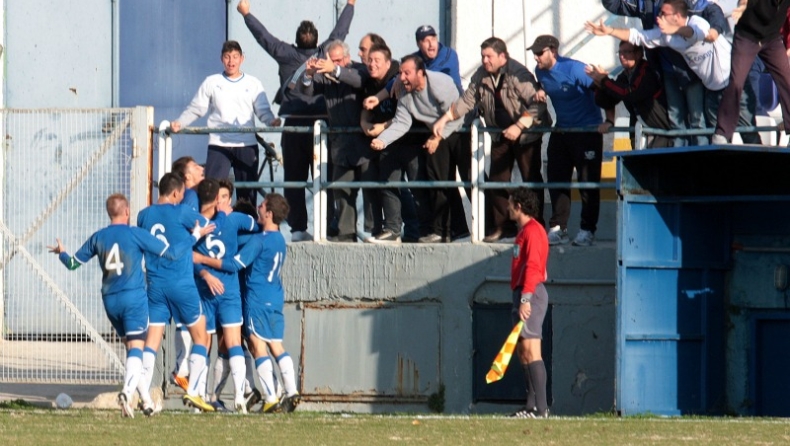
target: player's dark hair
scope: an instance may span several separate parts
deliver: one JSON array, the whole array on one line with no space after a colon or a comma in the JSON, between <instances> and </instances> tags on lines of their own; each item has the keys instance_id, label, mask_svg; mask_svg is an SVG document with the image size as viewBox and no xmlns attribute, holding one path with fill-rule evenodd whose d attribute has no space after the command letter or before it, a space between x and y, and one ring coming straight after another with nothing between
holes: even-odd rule
<instances>
[{"instance_id":1,"label":"player's dark hair","mask_svg":"<svg viewBox=\"0 0 790 446\"><path fill-rule=\"evenodd\" d=\"M665 0L663 4L668 4L672 6L675 11L682 17L688 17L689 11L688 5L685 0Z\"/></svg>"},{"instance_id":2,"label":"player's dark hair","mask_svg":"<svg viewBox=\"0 0 790 446\"><path fill-rule=\"evenodd\" d=\"M304 49L313 49L317 48L318 36L318 31L313 22L306 20L301 22L296 32L296 37L295 39L297 48Z\"/></svg>"},{"instance_id":3,"label":"player's dark hair","mask_svg":"<svg viewBox=\"0 0 790 446\"><path fill-rule=\"evenodd\" d=\"M275 224L279 224L286 219L289 213L290 209L288 202L282 195L275 193L271 193L266 195L264 202L267 210L272 212L273 216L272 220Z\"/></svg>"},{"instance_id":4,"label":"player's dark hair","mask_svg":"<svg viewBox=\"0 0 790 446\"><path fill-rule=\"evenodd\" d=\"M505 53L507 58L509 55L506 44L502 39L495 37L490 37L482 42L480 49L483 50L490 48L498 55Z\"/></svg>"},{"instance_id":5,"label":"player's dark hair","mask_svg":"<svg viewBox=\"0 0 790 446\"><path fill-rule=\"evenodd\" d=\"M128 208L129 204L127 198L123 194L119 193L114 193L107 198L106 203L106 210L108 215L111 219L118 216L122 213L123 209Z\"/></svg>"},{"instance_id":6,"label":"player's dark hair","mask_svg":"<svg viewBox=\"0 0 790 446\"><path fill-rule=\"evenodd\" d=\"M249 200L245 198L240 198L233 207L234 212L239 212L248 215L257 220L258 216L256 207Z\"/></svg>"},{"instance_id":7,"label":"player's dark hair","mask_svg":"<svg viewBox=\"0 0 790 446\"><path fill-rule=\"evenodd\" d=\"M184 187L184 181L179 175L172 172L169 172L162 176L162 177L159 181L158 186L159 196L165 196L169 195L174 191L178 190Z\"/></svg>"},{"instance_id":8,"label":"player's dark hair","mask_svg":"<svg viewBox=\"0 0 790 446\"><path fill-rule=\"evenodd\" d=\"M220 187L220 182L214 179L208 178L203 180L198 184L197 189L197 193L199 201L201 207L214 201L215 201L218 195Z\"/></svg>"},{"instance_id":9,"label":"player's dark hair","mask_svg":"<svg viewBox=\"0 0 790 446\"><path fill-rule=\"evenodd\" d=\"M537 194L533 191L524 187L521 187L510 191L510 199L515 204L519 205L523 213L533 218L539 218L539 203Z\"/></svg>"},{"instance_id":10,"label":"player's dark hair","mask_svg":"<svg viewBox=\"0 0 790 446\"><path fill-rule=\"evenodd\" d=\"M382 53L387 61L391 60L391 50L386 44L382 43L380 44L374 43L370 48L368 54L369 55L374 52L378 52Z\"/></svg>"},{"instance_id":11,"label":"player's dark hair","mask_svg":"<svg viewBox=\"0 0 790 446\"><path fill-rule=\"evenodd\" d=\"M218 179L219 186L220 188L224 188L229 190L230 195L232 196L234 192L234 185L232 181L226 178L222 179Z\"/></svg>"},{"instance_id":12,"label":"player's dark hair","mask_svg":"<svg viewBox=\"0 0 790 446\"><path fill-rule=\"evenodd\" d=\"M171 168L171 172L178 174L185 182L186 178L186 173L187 167L190 162L195 162L194 158L190 156L183 156L174 161Z\"/></svg>"},{"instance_id":13,"label":"player's dark hair","mask_svg":"<svg viewBox=\"0 0 790 446\"><path fill-rule=\"evenodd\" d=\"M415 71L423 71L423 74L425 74L425 64L422 58L417 55L411 54L401 58L400 64L402 68L404 63L408 61L412 61L415 65Z\"/></svg>"},{"instance_id":14,"label":"player's dark hair","mask_svg":"<svg viewBox=\"0 0 790 446\"><path fill-rule=\"evenodd\" d=\"M243 54L240 44L237 41L233 40L228 40L223 43L222 48L221 54L223 55L230 52L235 51L240 52L238 53Z\"/></svg>"}]
</instances>

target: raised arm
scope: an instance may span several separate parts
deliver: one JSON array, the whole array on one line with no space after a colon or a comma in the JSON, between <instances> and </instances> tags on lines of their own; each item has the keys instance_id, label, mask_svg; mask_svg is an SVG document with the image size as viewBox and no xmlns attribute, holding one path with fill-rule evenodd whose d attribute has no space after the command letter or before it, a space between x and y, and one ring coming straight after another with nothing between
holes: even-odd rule
<instances>
[{"instance_id":1,"label":"raised arm","mask_svg":"<svg viewBox=\"0 0 790 446\"><path fill-rule=\"evenodd\" d=\"M245 24L261 47L273 58L279 63L289 60L296 52L294 47L272 35L262 23L251 13L248 0L241 0L237 7L238 12L244 17Z\"/></svg>"},{"instance_id":2,"label":"raised arm","mask_svg":"<svg viewBox=\"0 0 790 446\"><path fill-rule=\"evenodd\" d=\"M354 7L356 0L349 0L341 13L335 26L331 32L327 40L322 43L321 46L323 48L331 42L335 40L345 40L350 28L351 23L354 15Z\"/></svg>"}]
</instances>

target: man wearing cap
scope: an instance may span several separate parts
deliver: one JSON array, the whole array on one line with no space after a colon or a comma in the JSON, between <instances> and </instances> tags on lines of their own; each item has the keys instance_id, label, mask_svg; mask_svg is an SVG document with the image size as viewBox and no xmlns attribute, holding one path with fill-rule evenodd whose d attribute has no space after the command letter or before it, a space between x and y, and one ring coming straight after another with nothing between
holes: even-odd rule
<instances>
[{"instance_id":1,"label":"man wearing cap","mask_svg":"<svg viewBox=\"0 0 790 446\"><path fill-rule=\"evenodd\" d=\"M461 82L458 54L455 50L444 45L438 41L437 34L434 28L430 25L423 25L416 30L415 35L419 50L413 54L423 59L426 70L442 72L450 76L453 80L460 93L464 91Z\"/></svg>"},{"instance_id":2,"label":"man wearing cap","mask_svg":"<svg viewBox=\"0 0 790 446\"><path fill-rule=\"evenodd\" d=\"M558 56L559 40L550 34L537 37L530 49L537 64L535 74L542 87L536 94L536 100L543 102L550 96L555 111L557 128L583 127L598 127L602 122L601 112L595 103L593 81L585 72L586 64L576 60ZM571 182L574 168L579 182L600 182L603 140L601 133L593 132L565 133L553 132L550 137L547 150L547 182ZM548 241L551 246L568 242L567 226L571 207L570 188L551 188L549 193L552 205L552 213L549 223ZM582 204L580 229L572 244L579 246L589 246L593 244L600 208L600 189L579 189Z\"/></svg>"}]
</instances>

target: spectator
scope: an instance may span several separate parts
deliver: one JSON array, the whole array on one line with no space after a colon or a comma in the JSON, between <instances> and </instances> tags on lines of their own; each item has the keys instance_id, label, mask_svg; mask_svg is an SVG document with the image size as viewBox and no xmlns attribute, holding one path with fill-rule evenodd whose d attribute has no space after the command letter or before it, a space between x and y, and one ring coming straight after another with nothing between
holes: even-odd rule
<instances>
[{"instance_id":1,"label":"spectator","mask_svg":"<svg viewBox=\"0 0 790 446\"><path fill-rule=\"evenodd\" d=\"M614 28L607 26L601 21L598 25L588 21L584 28L596 35L609 35L622 40L626 40L635 45L643 45L649 48L665 46L681 53L690 67L702 82L704 89L699 99L700 105L704 104L702 111L707 128L715 126L715 111L718 107L722 91L728 82L731 45L725 38L717 39L712 43L704 41L710 28L708 23L700 16L689 16L686 0L665 0L661 6L656 28L645 30ZM699 135L697 139L698 144L704 145L708 142L705 136Z\"/></svg>"},{"instance_id":2,"label":"spectator","mask_svg":"<svg viewBox=\"0 0 790 446\"><path fill-rule=\"evenodd\" d=\"M702 128L705 121L704 112L699 113L700 84L699 79L680 54L666 46L647 50L647 60L661 75L667 100L667 111L673 129ZM602 0L603 7L614 14L641 18L643 30L653 29L664 1L658 0L647 2L628 0ZM729 32L729 25L720 6L713 1L707 0L685 0L690 14L700 16L711 25L704 41L711 43L716 41L720 35ZM746 126L755 125L756 93L749 85L745 90L741 104L739 123ZM708 138L694 137L676 137L675 146L707 143ZM745 133L741 135L744 142L759 144L760 140L758 133ZM711 120L712 116L708 115L707 120Z\"/></svg>"},{"instance_id":3,"label":"spectator","mask_svg":"<svg viewBox=\"0 0 790 446\"><path fill-rule=\"evenodd\" d=\"M307 94L323 94L327 103L330 127L355 127L359 125L361 114L361 92L362 80L358 68L365 68L361 64L351 63L348 45L338 39L328 46L326 59L309 59L300 88ZM330 134L330 154L333 164L332 181L376 181L379 175L371 162L373 156L366 137L358 132ZM339 234L329 240L344 242L356 242L357 213L356 208L357 189L339 188L335 192ZM377 216L372 210L381 208L376 202L378 198L378 192L373 189L363 189L366 231L376 234L381 231L380 212Z\"/></svg>"},{"instance_id":4,"label":"spectator","mask_svg":"<svg viewBox=\"0 0 790 446\"><path fill-rule=\"evenodd\" d=\"M399 78L406 92L399 99L395 115L389 127L370 143L371 148L381 151L407 133L414 120L421 121L427 126L432 126L460 95L451 77L442 73L426 70L424 62L419 56L409 55L401 59ZM461 119L447 124L440 136L430 135L423 146L427 151L426 168L428 179L434 181L448 181L454 178L456 167L462 172L469 172L470 157L464 154L460 136L454 133L462 124ZM431 218L430 233L418 239L422 243L436 243L450 240L448 189L432 189L430 193L430 212ZM379 99L373 95L365 100L365 107L371 109L379 104Z\"/></svg>"},{"instance_id":5,"label":"spectator","mask_svg":"<svg viewBox=\"0 0 790 446\"><path fill-rule=\"evenodd\" d=\"M355 0L348 0L327 40L318 46L318 31L313 23L306 20L301 22L296 32L296 44L292 45L282 41L271 34L257 18L251 14L248 0L241 0L236 8L244 17L245 24L261 46L278 63L280 87L273 102L280 104L279 115L285 118L284 126L312 126L316 120L326 116L326 105L322 96L306 96L294 88L303 72L305 61L312 57L323 58L328 44L335 40L344 40L348 32L354 13ZM313 165L313 134L285 132L281 141L284 169L284 181L306 181ZM288 222L291 229L291 241L312 240L312 236L307 231L307 211L305 201L305 191L301 189L286 188L284 194L291 207ZM331 203L331 189L327 195Z\"/></svg>"},{"instance_id":6,"label":"spectator","mask_svg":"<svg viewBox=\"0 0 790 446\"><path fill-rule=\"evenodd\" d=\"M780 32L781 28L787 17L790 6L789 1L755 0L748 2L741 0L732 17L738 19L733 40L731 72L729 85L723 93L718 113L718 120L716 130L712 140L714 144L724 144L731 140L737 120L739 103L750 68L755 57L759 56L771 75L777 87L783 112L783 120L785 131L790 128L790 66Z\"/></svg>"},{"instance_id":7,"label":"spectator","mask_svg":"<svg viewBox=\"0 0 790 446\"><path fill-rule=\"evenodd\" d=\"M359 47L358 55L362 64L367 64L369 52L372 46L377 45L386 45L385 41L380 35L373 33L368 33L360 40Z\"/></svg>"},{"instance_id":8,"label":"spectator","mask_svg":"<svg viewBox=\"0 0 790 446\"><path fill-rule=\"evenodd\" d=\"M459 92L463 92L461 81L458 55L454 49L447 47L438 41L437 34L434 28L430 25L423 25L416 30L415 35L419 50L413 54L420 57L423 61L427 70L441 72L450 76L453 80Z\"/></svg>"},{"instance_id":9,"label":"spectator","mask_svg":"<svg viewBox=\"0 0 790 446\"><path fill-rule=\"evenodd\" d=\"M405 171L410 180L424 179L425 175L420 172L420 167L424 165L420 140L422 135L414 133L406 135L379 153L379 181L400 181ZM402 201L403 196L412 192L407 189L387 188L379 190L384 218L382 232L366 241L373 243L398 243L402 241L403 226ZM385 44L374 44L370 49L368 56L367 71L369 75L363 85L363 92L365 96L375 95L390 82L397 78L400 66L398 62L391 60L391 51ZM368 137L375 138L388 127L395 115L398 101L394 96L388 96L372 110L362 110L360 126ZM427 191L415 189L413 194L418 197L417 206L424 206ZM419 229L415 223L410 229L409 240L415 241L420 237Z\"/></svg>"},{"instance_id":10,"label":"spectator","mask_svg":"<svg viewBox=\"0 0 790 446\"><path fill-rule=\"evenodd\" d=\"M536 94L536 100L543 102L550 96L556 115L556 128L595 126L602 124L600 109L595 104L592 79L585 74L585 63L558 55L559 42L555 36L542 35L537 37L530 49L537 63L535 74L542 88ZM549 182L571 182L574 168L579 182L600 182L601 172L603 138L599 132L565 133L553 132L550 137L547 150L547 176ZM552 205L552 215L549 221L548 241L552 246L569 242L567 227L571 205L569 188L552 188L549 193ZM582 204L580 229L572 243L578 246L589 246L593 244L600 210L600 189L579 189Z\"/></svg>"},{"instance_id":11,"label":"spectator","mask_svg":"<svg viewBox=\"0 0 790 446\"><path fill-rule=\"evenodd\" d=\"M238 42L232 40L224 42L221 53L221 59L225 72L207 77L188 106L176 120L171 123L171 129L176 132L208 113L208 127L254 127L256 115L264 125L278 126L280 122L272 113L268 99L261 83L258 79L241 71L244 56ZM235 181L257 181L259 148L254 133L210 133L206 164L206 176L219 179L226 177L233 166ZM256 203L256 190L252 188L243 189L238 188L237 197Z\"/></svg>"},{"instance_id":12,"label":"spectator","mask_svg":"<svg viewBox=\"0 0 790 446\"><path fill-rule=\"evenodd\" d=\"M482 66L475 71L463 96L450 107L447 112L433 127L435 136L441 135L445 124L479 108L487 125L504 129L500 134L492 134L490 180L494 182L510 182L513 164L517 161L523 182L543 183L541 171L542 165L541 154L542 134L521 132L535 123L542 126L551 126L551 120L545 102L536 101L537 81L524 65L510 58L504 41L492 36L481 44ZM484 242L495 242L504 237L514 237L516 233L515 223L508 217L508 192L503 189L491 189L486 203L491 204L494 224L490 234L484 238ZM543 203L543 189L536 189L539 210L535 218L542 224Z\"/></svg>"}]
</instances>

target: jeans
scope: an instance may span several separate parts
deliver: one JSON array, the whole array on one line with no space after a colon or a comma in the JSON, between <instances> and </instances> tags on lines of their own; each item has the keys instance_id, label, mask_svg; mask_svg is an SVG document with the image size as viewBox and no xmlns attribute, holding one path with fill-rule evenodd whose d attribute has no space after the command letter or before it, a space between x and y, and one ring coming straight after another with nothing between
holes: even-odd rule
<instances>
[{"instance_id":1,"label":"jeans","mask_svg":"<svg viewBox=\"0 0 790 446\"><path fill-rule=\"evenodd\" d=\"M705 129L704 103L705 87L699 79L691 82L682 88L673 74L664 72L664 86L667 102L667 110L668 116L674 130L685 129ZM704 135L697 136L675 137L675 147L689 145L707 145L708 137Z\"/></svg>"}]
</instances>

